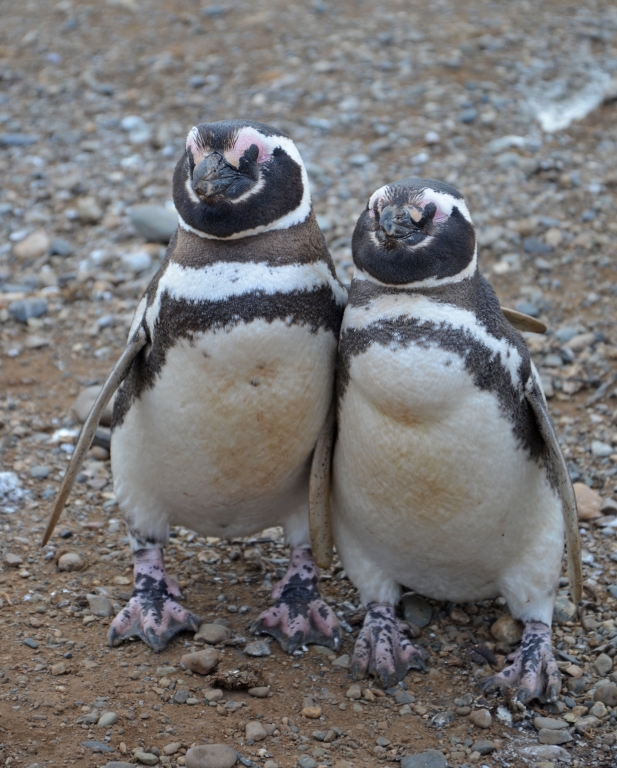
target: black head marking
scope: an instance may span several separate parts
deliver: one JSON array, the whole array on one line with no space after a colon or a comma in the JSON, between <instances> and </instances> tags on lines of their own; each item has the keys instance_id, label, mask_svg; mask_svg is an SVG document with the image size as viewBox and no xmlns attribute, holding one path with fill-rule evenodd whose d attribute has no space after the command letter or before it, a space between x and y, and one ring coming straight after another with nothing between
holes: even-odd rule
<instances>
[{"instance_id":1,"label":"black head marking","mask_svg":"<svg viewBox=\"0 0 617 768\"><path fill-rule=\"evenodd\" d=\"M195 126L189 133L184 154L176 166L173 184L174 202L183 224L198 234L212 238L235 238L276 228L286 228L305 220L310 211L310 196L306 172L296 147L287 135L269 126L252 121L231 120Z\"/></svg>"},{"instance_id":2,"label":"black head marking","mask_svg":"<svg viewBox=\"0 0 617 768\"><path fill-rule=\"evenodd\" d=\"M353 257L357 267L385 285L404 285L432 279L446 281L468 271L473 272L476 248L475 233L464 200L459 192L445 183L433 180L412 178L390 184L375 192L357 223L352 240Z\"/></svg>"}]
</instances>

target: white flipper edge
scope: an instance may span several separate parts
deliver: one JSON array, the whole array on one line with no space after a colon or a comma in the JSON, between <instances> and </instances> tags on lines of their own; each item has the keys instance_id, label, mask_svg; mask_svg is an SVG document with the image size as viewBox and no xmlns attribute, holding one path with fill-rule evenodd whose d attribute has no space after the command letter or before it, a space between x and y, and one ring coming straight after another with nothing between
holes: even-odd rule
<instances>
[{"instance_id":1,"label":"white flipper edge","mask_svg":"<svg viewBox=\"0 0 617 768\"><path fill-rule=\"evenodd\" d=\"M565 460L560 447L541 392L533 377L530 377L525 388L525 396L534 413L539 430L547 448L552 468L557 478L562 505L565 526L566 544L568 559L568 571L570 591L573 600L576 604L581 600L583 578L582 571L581 548L578 525L578 516L575 496Z\"/></svg>"},{"instance_id":2,"label":"white flipper edge","mask_svg":"<svg viewBox=\"0 0 617 768\"><path fill-rule=\"evenodd\" d=\"M505 307L501 307L503 313L506 319L516 330L523 332L531 332L541 334L546 333L547 327L544 323L526 314Z\"/></svg>"},{"instance_id":3,"label":"white flipper edge","mask_svg":"<svg viewBox=\"0 0 617 768\"><path fill-rule=\"evenodd\" d=\"M45 532L41 546L45 546L49 540L57 523L84 459L90 447L100 420L101 415L105 407L123 380L134 359L147 342L146 330L140 325L112 370L91 409L81 431L78 441L63 479Z\"/></svg>"},{"instance_id":4,"label":"white flipper edge","mask_svg":"<svg viewBox=\"0 0 617 768\"><path fill-rule=\"evenodd\" d=\"M318 438L312 458L309 485L309 523L311 544L313 555L317 564L321 568L328 568L331 564L333 556L333 540L330 498L333 447L335 435L335 424L336 400L334 397L329 412Z\"/></svg>"}]
</instances>

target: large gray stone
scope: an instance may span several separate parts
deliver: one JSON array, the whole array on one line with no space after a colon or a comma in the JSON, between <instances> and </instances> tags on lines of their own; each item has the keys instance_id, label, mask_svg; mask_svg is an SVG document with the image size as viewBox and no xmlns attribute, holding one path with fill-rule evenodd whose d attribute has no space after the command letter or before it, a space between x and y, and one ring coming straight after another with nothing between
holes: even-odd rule
<instances>
[{"instance_id":1,"label":"large gray stone","mask_svg":"<svg viewBox=\"0 0 617 768\"><path fill-rule=\"evenodd\" d=\"M567 729L562 729L556 730L548 728L542 728L538 733L538 740L540 744L549 745L561 745L572 741L572 737Z\"/></svg>"},{"instance_id":2,"label":"large gray stone","mask_svg":"<svg viewBox=\"0 0 617 768\"><path fill-rule=\"evenodd\" d=\"M554 607L553 616L553 621L560 624L564 624L569 621L573 621L576 619L577 611L576 605L570 600L567 594L562 593L557 595Z\"/></svg>"},{"instance_id":3,"label":"large gray stone","mask_svg":"<svg viewBox=\"0 0 617 768\"><path fill-rule=\"evenodd\" d=\"M87 599L89 604L89 608L92 615L102 617L111 617L114 613L113 605L107 597L101 595L87 594Z\"/></svg>"},{"instance_id":4,"label":"large gray stone","mask_svg":"<svg viewBox=\"0 0 617 768\"><path fill-rule=\"evenodd\" d=\"M9 304L8 310L10 315L20 322L26 323L28 319L39 317L47 313L48 304L46 299L38 298L33 298L29 299L23 299L14 301Z\"/></svg>"},{"instance_id":5,"label":"large gray stone","mask_svg":"<svg viewBox=\"0 0 617 768\"><path fill-rule=\"evenodd\" d=\"M202 640L209 644L213 645L224 642L230 638L231 632L228 628L218 624L203 623L199 628L194 637L194 641Z\"/></svg>"},{"instance_id":6,"label":"large gray stone","mask_svg":"<svg viewBox=\"0 0 617 768\"><path fill-rule=\"evenodd\" d=\"M408 755L403 757L400 763L400 768L447 768L447 761L443 753L437 750L428 750L423 752L412 755Z\"/></svg>"},{"instance_id":7,"label":"large gray stone","mask_svg":"<svg viewBox=\"0 0 617 768\"><path fill-rule=\"evenodd\" d=\"M178 216L176 212L160 205L150 204L141 204L130 207L127 211L130 221L137 231L145 238L150 241L167 244L176 230L178 225Z\"/></svg>"},{"instance_id":8,"label":"large gray stone","mask_svg":"<svg viewBox=\"0 0 617 768\"><path fill-rule=\"evenodd\" d=\"M483 756L490 754L495 751L496 745L492 741L483 739L478 741L474 742L471 748L473 752L477 752Z\"/></svg>"},{"instance_id":9,"label":"large gray stone","mask_svg":"<svg viewBox=\"0 0 617 768\"><path fill-rule=\"evenodd\" d=\"M237 763L237 752L233 747L222 744L214 744L210 745L203 745L191 748L186 752L185 763L186 768L231 768Z\"/></svg>"},{"instance_id":10,"label":"large gray stone","mask_svg":"<svg viewBox=\"0 0 617 768\"><path fill-rule=\"evenodd\" d=\"M75 417L79 422L84 423L102 387L98 385L92 385L81 390L73 404L71 409ZM100 420L100 424L107 427L111 426L112 411L115 398L114 394L102 413Z\"/></svg>"},{"instance_id":11,"label":"large gray stone","mask_svg":"<svg viewBox=\"0 0 617 768\"><path fill-rule=\"evenodd\" d=\"M121 761L111 761L100 768L135 768L134 764Z\"/></svg>"},{"instance_id":12,"label":"large gray stone","mask_svg":"<svg viewBox=\"0 0 617 768\"><path fill-rule=\"evenodd\" d=\"M596 688L594 695L594 701L600 701L609 707L613 707L617 706L617 684L613 683L609 683Z\"/></svg>"},{"instance_id":13,"label":"large gray stone","mask_svg":"<svg viewBox=\"0 0 617 768\"><path fill-rule=\"evenodd\" d=\"M568 723L564 720L539 716L536 716L533 721L534 727L539 731L543 729L556 730L560 730L568 727Z\"/></svg>"},{"instance_id":14,"label":"large gray stone","mask_svg":"<svg viewBox=\"0 0 617 768\"><path fill-rule=\"evenodd\" d=\"M183 655L181 659L182 666L199 675L208 675L218 665L219 659L219 655L218 651L212 648L208 648L203 650Z\"/></svg>"}]
</instances>

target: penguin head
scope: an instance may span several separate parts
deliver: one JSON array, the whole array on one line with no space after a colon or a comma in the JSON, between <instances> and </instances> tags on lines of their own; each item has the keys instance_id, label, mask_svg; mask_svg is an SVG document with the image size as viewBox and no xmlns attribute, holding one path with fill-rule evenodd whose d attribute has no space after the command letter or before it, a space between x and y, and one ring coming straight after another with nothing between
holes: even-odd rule
<instances>
[{"instance_id":1,"label":"penguin head","mask_svg":"<svg viewBox=\"0 0 617 768\"><path fill-rule=\"evenodd\" d=\"M374 192L358 221L352 237L353 258L357 268L379 282L389 285L416 285L420 287L431 287L451 282L457 282L473 275L477 269L477 253L475 232L468 209L462 196L456 189L442 182L428 179L410 178L384 186Z\"/></svg>"},{"instance_id":2,"label":"penguin head","mask_svg":"<svg viewBox=\"0 0 617 768\"><path fill-rule=\"evenodd\" d=\"M173 184L174 203L180 218L180 226L204 237L220 239L235 239L274 229L285 229L305 221L311 210L311 203L308 177L299 153L291 139L283 133L267 125L251 121L230 120L219 122L200 124L192 128L188 135L184 154L176 166Z\"/></svg>"}]
</instances>

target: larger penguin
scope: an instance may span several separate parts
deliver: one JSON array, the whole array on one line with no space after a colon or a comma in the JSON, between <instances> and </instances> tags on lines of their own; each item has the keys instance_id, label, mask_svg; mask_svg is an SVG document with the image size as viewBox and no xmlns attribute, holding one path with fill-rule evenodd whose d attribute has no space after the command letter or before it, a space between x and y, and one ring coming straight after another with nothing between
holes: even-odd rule
<instances>
[{"instance_id":1,"label":"larger penguin","mask_svg":"<svg viewBox=\"0 0 617 768\"><path fill-rule=\"evenodd\" d=\"M581 571L575 500L565 464L550 421L541 385L522 337L507 322L490 284L478 273L476 239L468 209L460 193L442 182L412 178L385 186L374 193L356 226L352 242L355 271L341 330L338 377L338 431L333 468L333 532L342 562L368 610L353 656L353 674L373 673L386 687L403 678L410 667L423 667L423 652L414 646L394 611L403 585L435 599L464 602L504 595L512 615L525 623L522 642L503 671L484 682L485 688L512 685L523 702L538 696L553 700L560 689L560 677L552 651L550 626L561 565L565 529L570 561L570 586L575 599L581 599Z\"/></svg>"},{"instance_id":2,"label":"larger penguin","mask_svg":"<svg viewBox=\"0 0 617 768\"><path fill-rule=\"evenodd\" d=\"M307 505L311 456L331 409L337 341L346 293L335 275L333 264L313 213L307 174L297 148L285 134L261 123L234 120L195 126L188 135L185 152L176 167L172 189L180 223L163 263L136 310L127 349L100 396L102 403L122 380L113 411L111 452L115 494L127 520L134 557L134 592L130 601L114 620L108 633L111 646L137 635L158 652L178 631L196 629L199 620L179 603L180 588L165 572L162 550L167 542L170 524L183 525L203 535L225 537L247 536L272 525L283 525L291 553L289 571L273 592L276 603L254 623L253 632L273 634L290 653L307 641L338 646L340 629L336 616L318 594L316 567L310 549ZM86 451L100 402L85 428L77 455ZM69 478L61 492L47 536L52 530L71 483Z\"/></svg>"}]
</instances>

